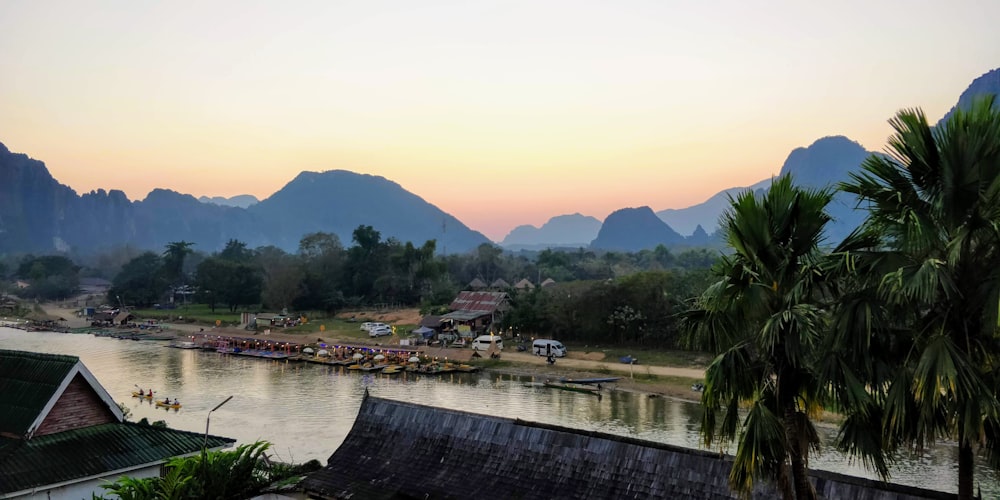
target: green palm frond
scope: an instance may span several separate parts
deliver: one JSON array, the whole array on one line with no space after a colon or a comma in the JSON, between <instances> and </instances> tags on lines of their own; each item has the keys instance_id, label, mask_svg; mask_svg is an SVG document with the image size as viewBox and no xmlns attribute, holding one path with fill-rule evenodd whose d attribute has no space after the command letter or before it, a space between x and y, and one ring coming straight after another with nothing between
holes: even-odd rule
<instances>
[{"instance_id":1,"label":"green palm frond","mask_svg":"<svg viewBox=\"0 0 1000 500\"><path fill-rule=\"evenodd\" d=\"M734 490L745 493L752 491L754 478L775 478L786 456L785 434L781 419L759 399L750 408L744 421L743 430L729 477L730 485Z\"/></svg>"}]
</instances>

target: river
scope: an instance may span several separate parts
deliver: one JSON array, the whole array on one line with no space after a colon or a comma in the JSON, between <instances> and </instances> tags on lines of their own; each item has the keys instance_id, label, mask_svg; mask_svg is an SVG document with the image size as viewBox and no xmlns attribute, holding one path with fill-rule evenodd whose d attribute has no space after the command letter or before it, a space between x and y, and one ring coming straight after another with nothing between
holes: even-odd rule
<instances>
[{"instance_id":1,"label":"river","mask_svg":"<svg viewBox=\"0 0 1000 500\"><path fill-rule=\"evenodd\" d=\"M597 431L695 448L700 447L699 428L701 410L697 404L619 391L608 391L603 397L525 385L532 379L487 373L432 376L362 374L322 365L224 355L212 352L167 348L164 342L119 340L82 334L30 332L0 327L0 348L73 355L78 356L116 401L125 403L131 412L130 419L164 420L172 428L204 433L208 411L230 396L234 398L210 415L210 433L235 438L239 444L267 439L279 460L298 462L315 459L324 463L349 432L366 389L375 396L408 402ZM954 492L957 472L957 448L943 444L922 455L909 455L900 460L891 477L896 483ZM811 457L811 467L864 477L874 476L826 445L821 454ZM161 409L130 396L139 387L157 390L157 397L177 398L184 406L179 410ZM1000 498L1000 482L994 472L980 466L976 477L985 498ZM821 433L827 444L835 437L836 429L821 427Z\"/></svg>"}]
</instances>

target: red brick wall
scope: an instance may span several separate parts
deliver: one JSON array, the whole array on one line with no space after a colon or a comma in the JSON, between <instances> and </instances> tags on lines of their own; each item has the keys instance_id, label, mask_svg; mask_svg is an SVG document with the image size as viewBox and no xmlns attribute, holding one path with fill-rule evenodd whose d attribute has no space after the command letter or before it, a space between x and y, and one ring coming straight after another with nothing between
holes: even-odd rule
<instances>
[{"instance_id":1,"label":"red brick wall","mask_svg":"<svg viewBox=\"0 0 1000 500\"><path fill-rule=\"evenodd\" d=\"M115 416L81 375L77 374L41 424L34 435L38 436L106 423L117 422Z\"/></svg>"}]
</instances>

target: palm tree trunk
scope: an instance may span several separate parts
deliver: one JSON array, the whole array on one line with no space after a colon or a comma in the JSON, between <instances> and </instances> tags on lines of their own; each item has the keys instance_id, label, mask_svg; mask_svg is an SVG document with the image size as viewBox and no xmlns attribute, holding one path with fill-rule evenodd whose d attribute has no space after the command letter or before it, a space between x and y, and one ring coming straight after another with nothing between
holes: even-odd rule
<instances>
[{"instance_id":1,"label":"palm tree trunk","mask_svg":"<svg viewBox=\"0 0 1000 500\"><path fill-rule=\"evenodd\" d=\"M816 500L816 493L809 479L806 463L808 451L806 442L799 434L798 416L793 403L786 405L784 412L784 423L786 438L786 445L790 460L792 477L797 500Z\"/></svg>"},{"instance_id":2,"label":"palm tree trunk","mask_svg":"<svg viewBox=\"0 0 1000 500\"><path fill-rule=\"evenodd\" d=\"M973 493L974 479L974 452L972 446L964 440L961 440L959 446L958 469L958 496L959 500L971 500L975 498Z\"/></svg>"}]
</instances>

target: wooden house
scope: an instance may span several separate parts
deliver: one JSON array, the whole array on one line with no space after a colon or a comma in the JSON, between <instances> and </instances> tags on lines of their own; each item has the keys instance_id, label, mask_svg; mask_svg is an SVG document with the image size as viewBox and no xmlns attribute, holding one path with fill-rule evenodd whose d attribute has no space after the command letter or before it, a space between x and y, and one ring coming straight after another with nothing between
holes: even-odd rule
<instances>
[{"instance_id":1,"label":"wooden house","mask_svg":"<svg viewBox=\"0 0 1000 500\"><path fill-rule=\"evenodd\" d=\"M301 485L310 498L333 499L475 499L479 500L620 499L669 499L688 500L740 498L727 485L733 457L621 436L376 398L366 395L353 428L324 468L309 475ZM820 498L851 498L874 500L952 499L952 494L885 483L823 471L811 471L811 477ZM781 498L769 484L760 481L751 498L758 499Z\"/></svg>"},{"instance_id":2,"label":"wooden house","mask_svg":"<svg viewBox=\"0 0 1000 500\"><path fill-rule=\"evenodd\" d=\"M103 494L101 485L125 475L135 478L151 477L161 475L161 467L169 458L200 453L207 437L202 434L126 422L118 405L77 357L0 349L0 486L0 498L91 498L92 493ZM230 446L236 440L215 436L207 436L209 450Z\"/></svg>"},{"instance_id":3,"label":"wooden house","mask_svg":"<svg viewBox=\"0 0 1000 500\"><path fill-rule=\"evenodd\" d=\"M500 320L509 308L509 298L506 293L494 291L461 291L449 306L450 312L440 317L442 323L451 323L454 330L467 331L472 335L478 332L484 332Z\"/></svg>"}]
</instances>

